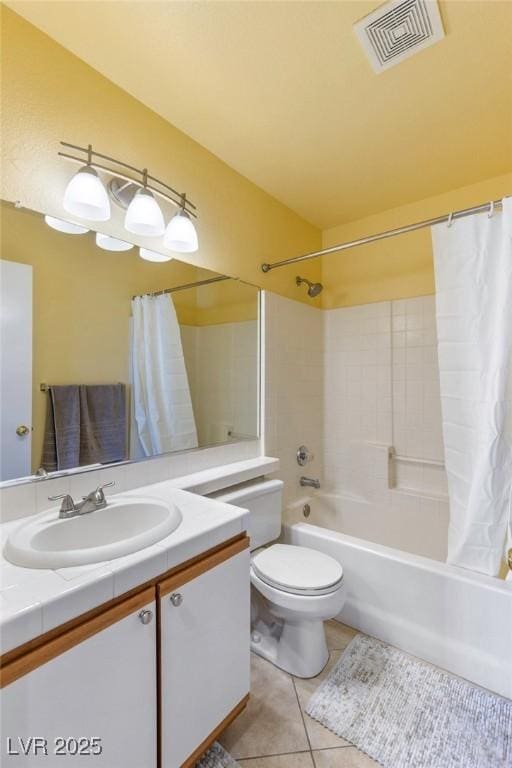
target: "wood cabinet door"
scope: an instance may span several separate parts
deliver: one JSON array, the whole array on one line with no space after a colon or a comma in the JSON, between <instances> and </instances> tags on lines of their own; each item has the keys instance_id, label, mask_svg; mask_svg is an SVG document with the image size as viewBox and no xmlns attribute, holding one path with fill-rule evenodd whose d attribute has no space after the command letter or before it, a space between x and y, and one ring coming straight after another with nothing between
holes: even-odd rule
<instances>
[{"instance_id":1,"label":"wood cabinet door","mask_svg":"<svg viewBox=\"0 0 512 768\"><path fill-rule=\"evenodd\" d=\"M1 696L1 765L25 768L48 765L91 766L95 768L157 768L156 617L155 588L112 608L37 650L31 652L20 662L14 662L5 668Z\"/></svg>"},{"instance_id":2,"label":"wood cabinet door","mask_svg":"<svg viewBox=\"0 0 512 768\"><path fill-rule=\"evenodd\" d=\"M250 683L250 610L249 552L247 540L235 543L228 559L219 560L227 555L213 556L162 583L159 588L161 632L160 643L161 675L161 740L162 768L178 768L197 754L203 744L248 694Z\"/></svg>"}]
</instances>

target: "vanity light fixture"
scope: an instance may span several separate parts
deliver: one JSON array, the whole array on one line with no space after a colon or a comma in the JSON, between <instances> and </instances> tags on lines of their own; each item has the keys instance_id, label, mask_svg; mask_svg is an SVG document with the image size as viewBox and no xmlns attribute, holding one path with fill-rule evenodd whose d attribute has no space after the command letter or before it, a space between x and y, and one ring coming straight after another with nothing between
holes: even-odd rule
<instances>
[{"instance_id":1,"label":"vanity light fixture","mask_svg":"<svg viewBox=\"0 0 512 768\"><path fill-rule=\"evenodd\" d=\"M96 245L100 248L110 251L117 252L127 251L133 248L133 244L98 232L96 235Z\"/></svg>"},{"instance_id":2,"label":"vanity light fixture","mask_svg":"<svg viewBox=\"0 0 512 768\"><path fill-rule=\"evenodd\" d=\"M146 248L140 247L139 252L140 257L146 261L155 262L166 262L172 260L173 258L172 256L160 253Z\"/></svg>"},{"instance_id":3,"label":"vanity light fixture","mask_svg":"<svg viewBox=\"0 0 512 768\"><path fill-rule=\"evenodd\" d=\"M81 225L76 224L72 222L47 215L45 214L44 219L47 225L53 229L60 232L70 234L84 234L88 232L88 228Z\"/></svg>"},{"instance_id":4,"label":"vanity light fixture","mask_svg":"<svg viewBox=\"0 0 512 768\"><path fill-rule=\"evenodd\" d=\"M92 144L87 147L87 162L70 180L64 193L63 206L65 210L74 215L93 221L105 221L109 219L111 214L110 201L106 190L96 170L92 166Z\"/></svg>"},{"instance_id":5,"label":"vanity light fixture","mask_svg":"<svg viewBox=\"0 0 512 768\"><path fill-rule=\"evenodd\" d=\"M78 154L60 151L59 156L83 165L70 181L65 192L63 204L65 209L79 217L97 221L110 219L110 196L117 204L126 209L125 224L127 231L141 236L158 237L164 235L164 244L176 252L191 253L198 250L198 240L193 221L197 216L196 207L186 196L150 174L146 168L140 169L92 149L92 145L82 147L62 141L62 146ZM166 227L163 214L155 196L171 203L179 210ZM109 175L108 193L98 174L98 170Z\"/></svg>"},{"instance_id":6,"label":"vanity light fixture","mask_svg":"<svg viewBox=\"0 0 512 768\"><path fill-rule=\"evenodd\" d=\"M127 210L124 223L125 227L129 232L143 236L158 237L164 234L165 230L165 221L161 210L152 192L144 187L136 192Z\"/></svg>"},{"instance_id":7,"label":"vanity light fixture","mask_svg":"<svg viewBox=\"0 0 512 768\"><path fill-rule=\"evenodd\" d=\"M183 204L179 211L173 217L167 227L164 238L164 243L170 250L181 253L191 253L198 250L198 240L196 230L188 212L185 207L185 202ZM185 201L185 197L183 194L183 200Z\"/></svg>"}]
</instances>

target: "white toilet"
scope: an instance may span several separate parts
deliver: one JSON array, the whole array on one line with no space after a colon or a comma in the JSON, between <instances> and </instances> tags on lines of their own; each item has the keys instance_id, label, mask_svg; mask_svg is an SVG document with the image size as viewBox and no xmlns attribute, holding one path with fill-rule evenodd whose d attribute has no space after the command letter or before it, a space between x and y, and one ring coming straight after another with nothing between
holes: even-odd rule
<instances>
[{"instance_id":1,"label":"white toilet","mask_svg":"<svg viewBox=\"0 0 512 768\"><path fill-rule=\"evenodd\" d=\"M252 552L251 567L252 598L251 611L251 642L252 650L291 674L304 678L316 676L327 663L328 655L323 622L336 616L341 610L345 601L345 586L342 566L334 558L309 548L278 543L261 548L280 537L283 481L259 479L211 495L219 500L247 509L250 513L249 532Z\"/></svg>"}]
</instances>

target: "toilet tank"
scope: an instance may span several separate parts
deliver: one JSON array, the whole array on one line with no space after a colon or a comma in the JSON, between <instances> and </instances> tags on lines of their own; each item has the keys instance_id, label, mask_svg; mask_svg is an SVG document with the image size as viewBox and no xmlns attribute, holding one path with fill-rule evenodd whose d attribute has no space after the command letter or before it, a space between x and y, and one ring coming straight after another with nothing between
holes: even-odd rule
<instances>
[{"instance_id":1,"label":"toilet tank","mask_svg":"<svg viewBox=\"0 0 512 768\"><path fill-rule=\"evenodd\" d=\"M282 495L283 481L276 479L267 479L263 478L227 488L208 495L211 498L246 509L250 512L248 533L250 537L250 546L252 551L278 538L281 531Z\"/></svg>"}]
</instances>

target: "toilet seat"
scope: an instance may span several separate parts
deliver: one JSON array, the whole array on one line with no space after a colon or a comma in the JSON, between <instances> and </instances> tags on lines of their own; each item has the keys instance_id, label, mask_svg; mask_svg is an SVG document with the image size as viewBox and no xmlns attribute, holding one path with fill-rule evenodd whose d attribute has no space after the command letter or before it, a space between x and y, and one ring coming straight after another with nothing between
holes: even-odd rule
<instances>
[{"instance_id":1,"label":"toilet seat","mask_svg":"<svg viewBox=\"0 0 512 768\"><path fill-rule=\"evenodd\" d=\"M298 595L323 595L330 594L338 590L343 578L343 568L334 558L312 549L300 546L281 544L275 544L261 551L253 557L252 564L253 571L260 580L272 588L285 592Z\"/></svg>"}]
</instances>

